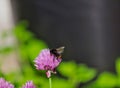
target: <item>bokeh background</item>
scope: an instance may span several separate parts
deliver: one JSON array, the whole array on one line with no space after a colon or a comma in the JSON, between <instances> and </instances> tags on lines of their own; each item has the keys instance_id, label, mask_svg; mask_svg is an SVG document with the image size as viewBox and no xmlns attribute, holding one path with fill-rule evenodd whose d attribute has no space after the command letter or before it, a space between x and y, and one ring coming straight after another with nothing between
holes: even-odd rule
<instances>
[{"instance_id":1,"label":"bokeh background","mask_svg":"<svg viewBox=\"0 0 120 88\"><path fill-rule=\"evenodd\" d=\"M47 80L43 72L35 70L34 63L33 61L40 51L41 49L48 48L56 48L61 46L65 46L65 50L63 54L63 62L58 69L57 77L53 76L53 88L59 88L57 85L61 85L60 88L108 88L120 87L120 62L119 58L120 54L120 1L118 0L58 0L0 0L0 68L1 76L6 78L7 80L11 80L15 85L17 87L24 83L28 80L34 80L36 84L40 88L47 88L48 85L44 84L48 81Z\"/></svg>"}]
</instances>

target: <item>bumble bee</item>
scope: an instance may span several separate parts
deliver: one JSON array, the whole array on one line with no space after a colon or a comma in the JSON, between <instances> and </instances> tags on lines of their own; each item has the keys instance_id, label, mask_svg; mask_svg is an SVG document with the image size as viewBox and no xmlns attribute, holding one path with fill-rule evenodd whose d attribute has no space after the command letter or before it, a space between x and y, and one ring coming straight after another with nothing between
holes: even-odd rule
<instances>
[{"instance_id":1,"label":"bumble bee","mask_svg":"<svg viewBox=\"0 0 120 88\"><path fill-rule=\"evenodd\" d=\"M61 58L61 54L63 53L65 47L61 47L53 49L52 50L51 48L50 53L56 56L57 58Z\"/></svg>"}]
</instances>

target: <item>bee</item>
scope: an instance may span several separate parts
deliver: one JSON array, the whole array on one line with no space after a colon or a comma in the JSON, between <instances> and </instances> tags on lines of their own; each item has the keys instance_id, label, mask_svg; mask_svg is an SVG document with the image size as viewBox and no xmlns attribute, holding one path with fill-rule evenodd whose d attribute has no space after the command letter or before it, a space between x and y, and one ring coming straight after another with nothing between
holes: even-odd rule
<instances>
[{"instance_id":1,"label":"bee","mask_svg":"<svg viewBox=\"0 0 120 88\"><path fill-rule=\"evenodd\" d=\"M61 58L61 54L63 53L65 47L63 46L64 47L54 48L56 49L51 49L50 52L52 54L58 58Z\"/></svg>"}]
</instances>

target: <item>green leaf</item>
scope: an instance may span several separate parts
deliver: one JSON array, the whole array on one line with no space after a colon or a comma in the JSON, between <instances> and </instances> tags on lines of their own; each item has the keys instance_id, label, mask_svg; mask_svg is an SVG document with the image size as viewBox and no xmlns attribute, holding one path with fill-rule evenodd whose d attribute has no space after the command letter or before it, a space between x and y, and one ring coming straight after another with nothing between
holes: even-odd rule
<instances>
[{"instance_id":1,"label":"green leaf","mask_svg":"<svg viewBox=\"0 0 120 88\"><path fill-rule=\"evenodd\" d=\"M64 76L68 77L73 78L75 77L77 68L77 64L75 62L71 61L72 62L62 62L58 68L59 72Z\"/></svg>"},{"instance_id":2,"label":"green leaf","mask_svg":"<svg viewBox=\"0 0 120 88\"><path fill-rule=\"evenodd\" d=\"M115 63L116 67L116 71L119 77L120 77L120 59L119 57L116 61L116 65Z\"/></svg>"},{"instance_id":3,"label":"green leaf","mask_svg":"<svg viewBox=\"0 0 120 88\"><path fill-rule=\"evenodd\" d=\"M29 31L27 31L27 29L28 23L25 21L23 21L18 24L17 25L14 29L14 33L19 41L21 42L25 42L32 38L33 36L33 34Z\"/></svg>"},{"instance_id":4,"label":"green leaf","mask_svg":"<svg viewBox=\"0 0 120 88\"><path fill-rule=\"evenodd\" d=\"M28 43L28 45L26 45L28 57L31 59L32 63L33 61L38 55L42 49L47 48L47 44L46 46L45 42L41 41L43 40L39 40L32 38L34 39L31 39Z\"/></svg>"},{"instance_id":5,"label":"green leaf","mask_svg":"<svg viewBox=\"0 0 120 88\"><path fill-rule=\"evenodd\" d=\"M98 77L97 82L97 86L101 88L107 88L105 87L110 88L114 88L116 86L117 82L117 77L113 74L108 72L104 72Z\"/></svg>"},{"instance_id":6,"label":"green leaf","mask_svg":"<svg viewBox=\"0 0 120 88\"><path fill-rule=\"evenodd\" d=\"M77 70L77 75L76 73L77 79L77 80L81 82L85 82L89 81L95 77L97 72L96 71L95 69L89 68L84 64L80 64Z\"/></svg>"}]
</instances>

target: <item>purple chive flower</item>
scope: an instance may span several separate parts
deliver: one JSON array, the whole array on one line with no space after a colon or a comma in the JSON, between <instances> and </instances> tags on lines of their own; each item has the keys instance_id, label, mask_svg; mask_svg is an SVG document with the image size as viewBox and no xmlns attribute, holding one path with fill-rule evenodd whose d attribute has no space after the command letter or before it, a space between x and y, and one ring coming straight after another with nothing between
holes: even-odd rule
<instances>
[{"instance_id":1,"label":"purple chive flower","mask_svg":"<svg viewBox=\"0 0 120 88\"><path fill-rule=\"evenodd\" d=\"M36 88L32 81L28 81L25 85L22 86L22 88Z\"/></svg>"},{"instance_id":2,"label":"purple chive flower","mask_svg":"<svg viewBox=\"0 0 120 88\"><path fill-rule=\"evenodd\" d=\"M14 85L13 85L5 80L4 78L0 78L0 88L14 88Z\"/></svg>"},{"instance_id":3,"label":"purple chive flower","mask_svg":"<svg viewBox=\"0 0 120 88\"><path fill-rule=\"evenodd\" d=\"M49 49L44 49L44 51L43 49L35 60L35 63L36 69L41 70L46 70L47 71L46 74L48 78L51 76L51 72L54 73L56 73L55 68L58 66L62 59L60 58L62 57L58 57L56 56L52 53L51 53Z\"/></svg>"}]
</instances>

